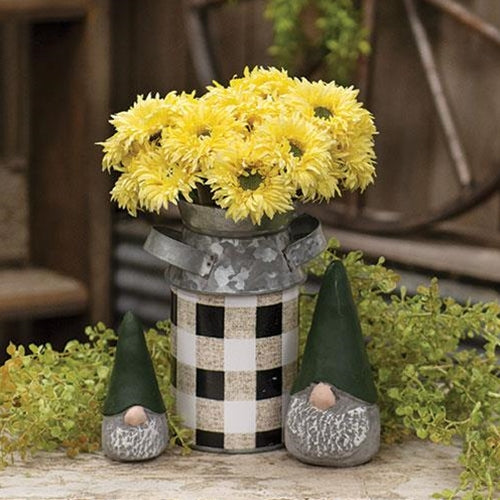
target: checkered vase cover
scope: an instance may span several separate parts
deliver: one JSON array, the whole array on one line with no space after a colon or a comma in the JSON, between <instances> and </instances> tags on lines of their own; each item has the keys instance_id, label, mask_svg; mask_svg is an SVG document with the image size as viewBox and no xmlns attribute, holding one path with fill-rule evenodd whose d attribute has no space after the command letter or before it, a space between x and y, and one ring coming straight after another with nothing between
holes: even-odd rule
<instances>
[{"instance_id":1,"label":"checkered vase cover","mask_svg":"<svg viewBox=\"0 0 500 500\"><path fill-rule=\"evenodd\" d=\"M196 448L230 452L258 451L262 449L281 446L282 440L282 424L291 387L296 374L298 349L298 286L280 292L255 296L213 295L187 292L177 288L172 288L172 355L173 381L177 410L186 426L194 431L194 444Z\"/></svg>"}]
</instances>

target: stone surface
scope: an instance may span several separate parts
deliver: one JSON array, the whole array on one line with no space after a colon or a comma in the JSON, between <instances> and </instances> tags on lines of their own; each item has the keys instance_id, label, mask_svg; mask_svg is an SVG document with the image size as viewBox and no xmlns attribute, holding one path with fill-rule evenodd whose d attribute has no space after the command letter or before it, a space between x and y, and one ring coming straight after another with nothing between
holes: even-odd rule
<instances>
[{"instance_id":1,"label":"stone surface","mask_svg":"<svg viewBox=\"0 0 500 500\"><path fill-rule=\"evenodd\" d=\"M0 471L0 499L60 499L99 500L140 498L170 500L363 500L428 499L433 492L456 486L461 468L457 461L459 450L454 447L445 447L417 441L413 441L400 445L382 446L380 453L369 464L347 469L333 469L306 465L294 459L284 450L248 455L231 455L194 452L187 456L181 456L178 451L169 451L153 461L129 463L112 462L100 454L79 456L75 459L69 459L62 453L44 453L25 463L19 462Z\"/></svg>"}]
</instances>

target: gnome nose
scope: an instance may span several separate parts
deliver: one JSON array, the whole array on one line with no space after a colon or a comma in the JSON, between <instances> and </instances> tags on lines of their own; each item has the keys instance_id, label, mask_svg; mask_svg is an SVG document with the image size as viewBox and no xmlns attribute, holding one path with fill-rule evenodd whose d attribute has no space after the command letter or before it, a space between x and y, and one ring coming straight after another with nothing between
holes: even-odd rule
<instances>
[{"instance_id":1,"label":"gnome nose","mask_svg":"<svg viewBox=\"0 0 500 500\"><path fill-rule=\"evenodd\" d=\"M315 386L311 392L309 399L309 403L313 406L320 410L326 410L330 408L335 405L336 399L330 385L325 383L320 382Z\"/></svg>"},{"instance_id":2,"label":"gnome nose","mask_svg":"<svg viewBox=\"0 0 500 500\"><path fill-rule=\"evenodd\" d=\"M124 423L131 426L138 426L144 424L147 420L147 416L143 407L137 405L129 408L126 412L124 416Z\"/></svg>"}]
</instances>

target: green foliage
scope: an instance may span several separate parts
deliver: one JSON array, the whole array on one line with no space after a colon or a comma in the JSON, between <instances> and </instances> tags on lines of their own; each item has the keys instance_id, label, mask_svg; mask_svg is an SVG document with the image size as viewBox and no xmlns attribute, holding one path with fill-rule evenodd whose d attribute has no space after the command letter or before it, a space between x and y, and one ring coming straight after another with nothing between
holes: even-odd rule
<instances>
[{"instance_id":1,"label":"green foliage","mask_svg":"<svg viewBox=\"0 0 500 500\"><path fill-rule=\"evenodd\" d=\"M49 343L43 346L30 345L28 353L23 346L16 347L12 344L6 349L11 358L0 368L0 465L4 465L17 454L24 459L31 453L41 450L51 451L63 446L69 456L74 456L79 452L91 452L100 448L101 408L105 397L115 349L116 333L100 323L85 330L90 342L70 341L62 352L54 351ZM170 348L169 323L162 322L146 333L146 339L155 368L160 388L165 400L172 445L175 441L187 451L190 440L189 432L181 427L180 420L172 411L173 402L170 390L170 369L169 358Z\"/></svg>"},{"instance_id":2,"label":"green foliage","mask_svg":"<svg viewBox=\"0 0 500 500\"><path fill-rule=\"evenodd\" d=\"M383 258L375 266L363 263L360 252L352 252L343 259L349 275L363 331L368 340L367 347L378 390L384 440L392 443L410 435L437 443L448 444L461 440L463 449L459 460L464 467L457 490L438 493L435 498L462 498L466 499L497 498L500 493L500 383L497 351L500 345L500 305L496 303L460 304L450 298L441 298L437 280L433 279L429 286L420 286L415 295L409 298L404 289L395 294L398 276L383 266ZM332 241L328 250L310 266L310 273L321 275L331 260L341 258L336 255L337 242ZM304 343L314 306L314 297L303 296L301 306L303 317L301 332ZM462 349L460 341L480 336L485 341L483 349Z\"/></svg>"},{"instance_id":3,"label":"green foliage","mask_svg":"<svg viewBox=\"0 0 500 500\"><path fill-rule=\"evenodd\" d=\"M325 62L329 78L334 78L338 83L347 84L351 81L354 67L359 55L369 53L370 49L366 34L360 25L360 12L355 6L353 0L268 0L266 11L266 16L273 22L274 42L270 50L279 63L294 73L311 61L321 59Z\"/></svg>"},{"instance_id":4,"label":"green foliage","mask_svg":"<svg viewBox=\"0 0 500 500\"><path fill-rule=\"evenodd\" d=\"M416 295L409 297L404 289L396 293L398 276L384 266L383 258L375 264L363 263L361 252L352 252L345 256L338 255L338 243L332 240L328 249L309 266L310 273L321 276L331 260L342 258L349 275L378 389L384 440L390 443L411 436L445 444L459 441L463 444L460 459L463 469L457 488L436 494L434 498L475 500L485 498L498 498L500 489L500 384L498 359L496 353L500 343L500 306L495 303L462 305L440 296L437 280L420 287ZM10 359L0 369L0 459L4 464L16 452L23 458L38 450L52 450L63 446L71 457L80 451L94 451L100 447L101 407L114 354L115 333L101 325L86 330L90 342L69 341L63 352L56 352L48 345L40 347L31 344L27 353L23 347L9 346ZM164 321L145 333L167 408L172 442L179 442L187 451L190 439L189 433L174 414L170 389L170 325ZM301 298L301 343L303 347L313 313L315 296L304 294ZM460 341L480 336L484 341L484 349L461 349Z\"/></svg>"},{"instance_id":5,"label":"green foliage","mask_svg":"<svg viewBox=\"0 0 500 500\"><path fill-rule=\"evenodd\" d=\"M7 350L10 358L0 369L0 459L3 464L16 452L24 459L28 453L40 450L53 450L63 445L69 455L74 456L80 451L93 451L99 448L99 432L101 420L100 403L104 396L112 358L111 344L115 338L115 333L99 323L95 329L88 331L90 343L69 342L63 352L54 351L49 344L42 346L30 345L28 354L23 346L16 347L11 343Z\"/></svg>"}]
</instances>

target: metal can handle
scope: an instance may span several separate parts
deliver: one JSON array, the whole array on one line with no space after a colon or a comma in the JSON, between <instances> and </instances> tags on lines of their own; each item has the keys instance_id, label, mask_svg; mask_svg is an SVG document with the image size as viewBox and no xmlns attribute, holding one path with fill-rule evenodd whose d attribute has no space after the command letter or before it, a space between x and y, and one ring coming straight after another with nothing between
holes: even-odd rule
<instances>
[{"instance_id":1,"label":"metal can handle","mask_svg":"<svg viewBox=\"0 0 500 500\"><path fill-rule=\"evenodd\" d=\"M193 247L182 242L182 232L163 226L155 226L151 230L144 244L144 249L152 255L173 266L200 276L205 277L209 275L215 263L215 257L207 253Z\"/></svg>"},{"instance_id":2,"label":"metal can handle","mask_svg":"<svg viewBox=\"0 0 500 500\"><path fill-rule=\"evenodd\" d=\"M306 214L302 214L294 219L291 223L289 230L292 242L284 249L283 253L290 268L292 270L304 264L318 255L327 247L327 243L322 231L320 223L316 218Z\"/></svg>"}]
</instances>

